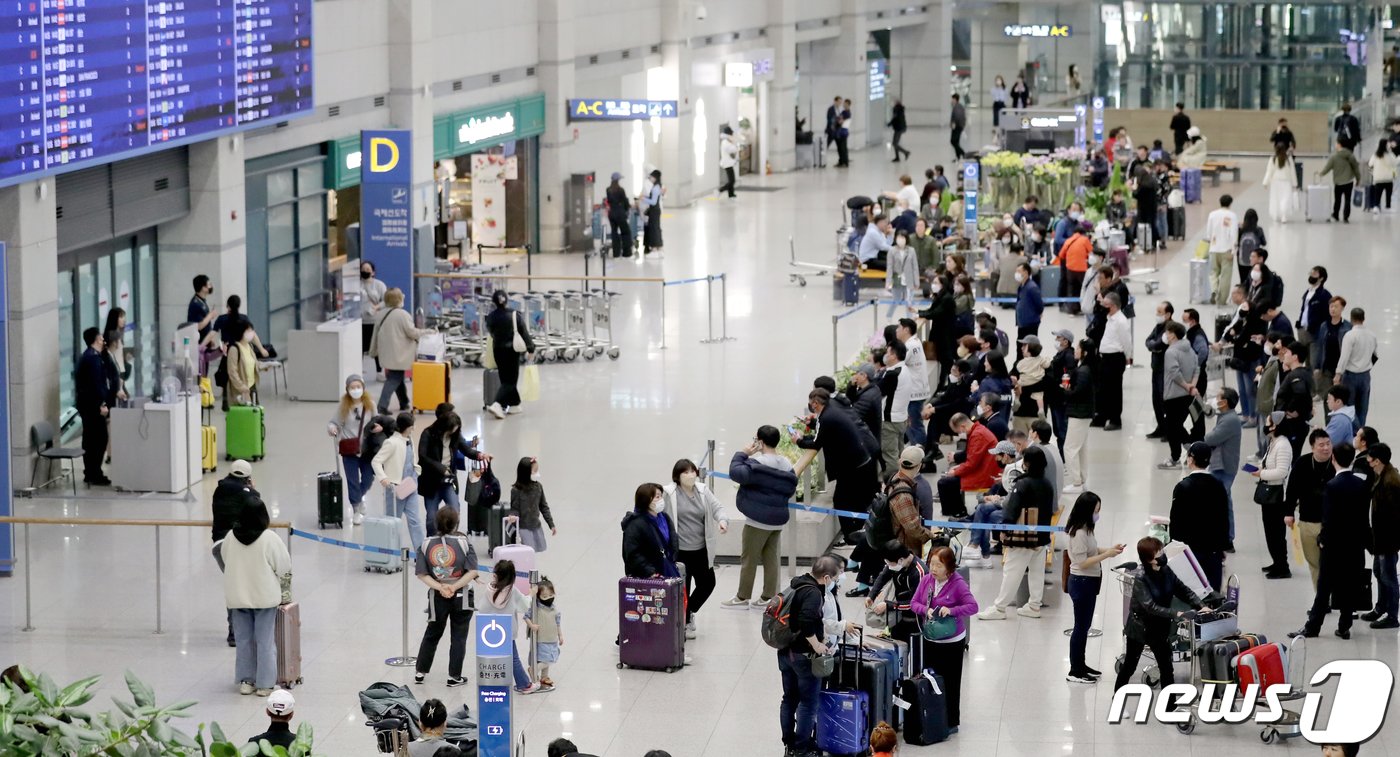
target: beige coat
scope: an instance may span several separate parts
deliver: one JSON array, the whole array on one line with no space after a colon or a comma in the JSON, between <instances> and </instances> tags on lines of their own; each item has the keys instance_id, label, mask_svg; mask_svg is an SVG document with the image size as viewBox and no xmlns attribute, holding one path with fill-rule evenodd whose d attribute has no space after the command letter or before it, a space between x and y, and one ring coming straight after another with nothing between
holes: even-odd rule
<instances>
[{"instance_id":1,"label":"beige coat","mask_svg":"<svg viewBox=\"0 0 1400 757\"><path fill-rule=\"evenodd\" d=\"M414 327L412 316L403 308L395 308L385 312L374 331L369 348L370 355L378 358L383 369L405 371L411 369L416 356L417 341L422 332Z\"/></svg>"}]
</instances>

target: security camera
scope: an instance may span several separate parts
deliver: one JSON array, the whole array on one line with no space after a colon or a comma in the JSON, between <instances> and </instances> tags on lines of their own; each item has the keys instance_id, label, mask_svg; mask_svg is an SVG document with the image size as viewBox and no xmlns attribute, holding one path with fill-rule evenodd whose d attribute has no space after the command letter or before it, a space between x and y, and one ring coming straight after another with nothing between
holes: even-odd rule
<instances>
[{"instance_id":1,"label":"security camera","mask_svg":"<svg viewBox=\"0 0 1400 757\"><path fill-rule=\"evenodd\" d=\"M697 5L695 9L695 19L698 21L704 21L707 17L707 8L703 5Z\"/></svg>"}]
</instances>

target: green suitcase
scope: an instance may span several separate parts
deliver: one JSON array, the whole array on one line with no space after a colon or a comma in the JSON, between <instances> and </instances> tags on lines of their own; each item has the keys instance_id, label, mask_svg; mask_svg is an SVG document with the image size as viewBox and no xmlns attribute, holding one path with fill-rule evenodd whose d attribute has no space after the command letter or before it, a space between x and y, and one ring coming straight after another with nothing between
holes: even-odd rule
<instances>
[{"instance_id":1,"label":"green suitcase","mask_svg":"<svg viewBox=\"0 0 1400 757\"><path fill-rule=\"evenodd\" d=\"M262 459L265 453L264 448L265 433L264 416L264 407L254 406L231 406L226 417L226 460L241 459L253 461Z\"/></svg>"}]
</instances>

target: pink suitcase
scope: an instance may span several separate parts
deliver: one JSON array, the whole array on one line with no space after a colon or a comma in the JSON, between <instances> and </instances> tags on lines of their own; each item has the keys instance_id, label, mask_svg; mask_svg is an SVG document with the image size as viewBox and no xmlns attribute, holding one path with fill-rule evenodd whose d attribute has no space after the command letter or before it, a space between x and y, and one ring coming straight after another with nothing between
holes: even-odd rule
<instances>
[{"instance_id":1,"label":"pink suitcase","mask_svg":"<svg viewBox=\"0 0 1400 757\"><path fill-rule=\"evenodd\" d=\"M275 639L277 650L277 685L289 689L303 682L301 670L300 625L299 603L293 602L278 607L275 624Z\"/></svg>"},{"instance_id":2,"label":"pink suitcase","mask_svg":"<svg viewBox=\"0 0 1400 757\"><path fill-rule=\"evenodd\" d=\"M536 551L531 547L524 544L507 544L495 548L492 552L492 561L509 560L515 565L517 574L516 583L517 588L528 596L531 591L529 577L530 572L536 568Z\"/></svg>"}]
</instances>

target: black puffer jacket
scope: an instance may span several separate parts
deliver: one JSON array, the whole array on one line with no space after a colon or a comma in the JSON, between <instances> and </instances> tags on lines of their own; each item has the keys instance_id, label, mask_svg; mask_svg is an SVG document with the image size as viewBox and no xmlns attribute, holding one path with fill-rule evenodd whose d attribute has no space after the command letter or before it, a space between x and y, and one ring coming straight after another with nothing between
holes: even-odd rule
<instances>
[{"instance_id":1,"label":"black puffer jacket","mask_svg":"<svg viewBox=\"0 0 1400 757\"><path fill-rule=\"evenodd\" d=\"M678 547L677 530L668 513L662 512L659 516L667 521L670 537L668 543L663 543L660 531L648 517L629 510L620 522L623 533L622 553L626 576L634 578L676 575L675 558Z\"/></svg>"},{"instance_id":2,"label":"black puffer jacket","mask_svg":"<svg viewBox=\"0 0 1400 757\"><path fill-rule=\"evenodd\" d=\"M211 538L214 543L222 539L238 522L240 513L244 507L252 505L264 506L259 493L249 484L248 480L230 474L219 481L212 497L212 525Z\"/></svg>"}]
</instances>

